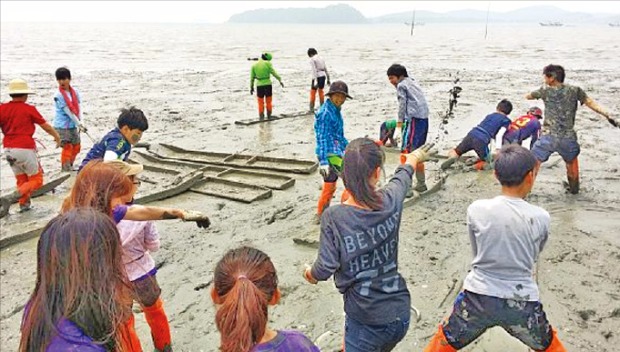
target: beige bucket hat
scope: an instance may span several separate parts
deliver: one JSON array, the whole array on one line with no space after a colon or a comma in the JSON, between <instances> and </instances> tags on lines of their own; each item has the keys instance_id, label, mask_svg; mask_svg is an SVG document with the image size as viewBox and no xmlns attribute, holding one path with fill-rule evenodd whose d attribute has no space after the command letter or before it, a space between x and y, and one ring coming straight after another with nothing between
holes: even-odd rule
<instances>
[{"instance_id":1,"label":"beige bucket hat","mask_svg":"<svg viewBox=\"0 0 620 352\"><path fill-rule=\"evenodd\" d=\"M14 94L37 94L32 90L30 89L26 81L22 79L14 79L9 82L8 87L9 95Z\"/></svg>"},{"instance_id":2,"label":"beige bucket hat","mask_svg":"<svg viewBox=\"0 0 620 352\"><path fill-rule=\"evenodd\" d=\"M103 162L112 166L116 168L126 175L129 176L134 176L142 172L143 170L143 165L141 164L132 164L125 162L121 160L107 160Z\"/></svg>"}]
</instances>

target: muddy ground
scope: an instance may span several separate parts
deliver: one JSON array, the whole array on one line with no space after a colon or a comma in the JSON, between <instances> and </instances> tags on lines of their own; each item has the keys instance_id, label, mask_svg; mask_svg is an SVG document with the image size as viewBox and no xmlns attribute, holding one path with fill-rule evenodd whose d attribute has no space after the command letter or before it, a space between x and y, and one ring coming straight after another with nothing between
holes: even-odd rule
<instances>
[{"instance_id":1,"label":"muddy ground","mask_svg":"<svg viewBox=\"0 0 620 352\"><path fill-rule=\"evenodd\" d=\"M74 85L82 92L87 108L87 123L93 136L101 136L113 126L120 107L134 105L146 111L151 126L144 136L145 142L163 142L193 149L314 159L313 120L310 116L245 127L235 126L234 121L255 116L255 99L248 94L248 57L266 46L275 52L274 66L279 70L287 88L274 87L275 112L300 112L307 108L308 69L305 54L308 45L316 46L327 61L334 79L346 80L355 99L344 104L345 133L348 138L377 135L380 122L396 114L395 92L384 74L391 62L402 62L425 89L431 109L429 140L436 140L441 153L452 147L504 97L513 101L515 118L532 105L522 97L541 84L541 67L551 62L566 66L568 83L580 84L592 97L615 114L619 114L620 70L615 59L620 53L618 34L602 28L568 28L562 29L520 28L521 37L508 40L516 28L491 28L490 37L484 42L480 28L426 25L411 39L400 26L340 26L312 29L303 26L250 31L244 26L214 27L137 25L106 30L105 40L96 43L91 40L104 28L85 24L63 51L36 44L41 36L55 37L58 32L32 24L18 42L15 28L2 26L2 99L7 100L5 84L16 75L25 78L41 93L30 100L51 120L54 68L66 63L74 72ZM312 287L301 278L302 266L315 260L316 248L295 244L293 238L318 238L318 226L312 223L321 179L319 175L294 175L297 182L290 190L274 191L272 198L251 205L190 193L152 204L202 210L212 215L212 227L206 231L178 221L161 222L162 249L154 255L162 266L158 275L172 329L175 349L185 351L216 351L219 335L214 324L214 308L208 293L214 265L226 250L241 245L253 245L269 253L278 271L283 300L270 311L270 325L277 329L300 329L327 351L336 351L342 338L343 322L342 298L330 281ZM542 301L549 319L570 351L612 351L620 341L620 217L620 133L587 108L579 110L577 126L581 147L582 192L578 195L565 194L561 182L565 176L564 164L555 155L540 173L529 201L548 210L552 216L551 236L538 267ZM404 210L400 243L400 269L411 291L413 303L423 314L395 351L420 351L449 309L471 259L465 220L467 206L476 199L495 196L500 189L491 172L465 172L459 167L451 171L442 190ZM18 347L21 309L34 285L36 239L0 251L0 349L13 351ZM65 184L54 194L35 200L36 210L28 214L12 214L0 222L3 231L14 231L53 215L69 186ZM447 108L447 91L457 70L463 92L453 120L446 126L448 134L437 134L440 114ZM499 333L467 351L527 350ZM50 138L36 132L48 149L41 151L43 167L51 173L59 170L58 151L51 149ZM152 348L147 325L138 315L138 330L146 350ZM12 187L12 176L4 160L1 165L2 190ZM390 154L386 170L389 175L396 166L396 154ZM428 163L430 182L437 176L437 164ZM576 43L572 38L585 34L593 41ZM261 35L271 38L263 45L256 44ZM346 39L331 40L333 32ZM84 137L84 150L93 143Z\"/></svg>"}]
</instances>

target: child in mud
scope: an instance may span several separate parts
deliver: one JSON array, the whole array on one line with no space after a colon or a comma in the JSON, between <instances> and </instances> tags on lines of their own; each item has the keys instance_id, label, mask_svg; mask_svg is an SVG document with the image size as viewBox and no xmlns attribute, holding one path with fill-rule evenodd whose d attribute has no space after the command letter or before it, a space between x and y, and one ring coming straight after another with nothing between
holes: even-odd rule
<instances>
[{"instance_id":1,"label":"child in mud","mask_svg":"<svg viewBox=\"0 0 620 352\"><path fill-rule=\"evenodd\" d=\"M132 333L127 329L126 322L132 318L131 305L131 291L121 258L122 250L119 235L115 225L110 217L90 208L72 210L54 218L44 228L37 245L37 278L35 287L25 307L21 327L20 352L43 351L83 351L87 352L124 351L132 351L128 336Z\"/></svg>"},{"instance_id":2,"label":"child in mud","mask_svg":"<svg viewBox=\"0 0 620 352\"><path fill-rule=\"evenodd\" d=\"M570 193L575 194L579 193L579 173L578 156L580 152L580 148L574 126L578 103L585 105L597 113L605 117L612 126L620 128L620 121L614 118L583 91L580 87L564 84L565 72L562 66L550 64L543 69L544 86L526 95L525 98L529 100L536 99L542 99L545 104L545 118L543 124L543 135L534 146L532 151L539 163L546 162L551 154L558 152L566 164L568 182L566 186Z\"/></svg>"},{"instance_id":3,"label":"child in mud","mask_svg":"<svg viewBox=\"0 0 620 352\"><path fill-rule=\"evenodd\" d=\"M16 180L17 190L8 195L0 198L0 218L7 215L10 207L15 201L19 201L20 212L31 210L30 194L43 186L43 170L40 165L34 138L35 126L39 125L42 129L54 138L56 142L56 147L60 147L60 136L45 120L34 106L26 103L29 94L35 94L28 86L27 82L21 79L14 79L8 83L8 93L12 100L7 103L0 104L0 127L3 137L4 154L14 174Z\"/></svg>"},{"instance_id":4,"label":"child in mud","mask_svg":"<svg viewBox=\"0 0 620 352\"><path fill-rule=\"evenodd\" d=\"M394 137L395 132L397 127L397 121L393 118L382 123L380 127L379 142L380 140L383 146L390 147L394 147L394 148L398 147L398 144Z\"/></svg>"},{"instance_id":5,"label":"child in mud","mask_svg":"<svg viewBox=\"0 0 620 352\"><path fill-rule=\"evenodd\" d=\"M141 305L146 321L150 328L154 346L156 351L171 351L171 334L167 316L164 309L161 297L161 289L157 282L155 262L149 252L158 250L160 246L159 235L153 221L143 221L121 220L117 225L123 249L123 261L129 279L133 287L134 299ZM129 178L133 185L132 192L126 198L133 198L140 183L137 176L141 169L119 160L105 162L115 167Z\"/></svg>"},{"instance_id":6,"label":"child in mud","mask_svg":"<svg viewBox=\"0 0 620 352\"><path fill-rule=\"evenodd\" d=\"M56 69L55 74L59 87L54 97L55 109L55 118L53 122L54 127L61 137L61 145L62 149L61 156L61 170L66 172L72 171L75 160L81 149L80 132L88 131L83 122L83 115L81 107L81 97L78 91L71 86L71 71L65 67Z\"/></svg>"},{"instance_id":7,"label":"child in mud","mask_svg":"<svg viewBox=\"0 0 620 352\"><path fill-rule=\"evenodd\" d=\"M473 253L472 269L463 282L463 290L455 300L452 313L443 323L424 351L429 352L449 352L461 349L471 343L489 328L499 326L532 349L538 351L560 352L565 350L548 321L539 298L539 290L533 275L533 268L548 239L551 215L542 208L527 203L524 199L532 190L538 169L537 161L531 152L519 145L512 144L502 147L495 163L495 174L501 185L501 195L491 199L477 200L467 208L467 222Z\"/></svg>"},{"instance_id":8,"label":"child in mud","mask_svg":"<svg viewBox=\"0 0 620 352\"><path fill-rule=\"evenodd\" d=\"M307 53L310 58L310 64L312 71L312 81L311 86L310 97L309 112L314 113L314 110L317 90L319 97L320 105L324 105L324 90L325 84L330 85L330 79L328 71L325 62L318 54L317 50L314 48L309 48Z\"/></svg>"},{"instance_id":9,"label":"child in mud","mask_svg":"<svg viewBox=\"0 0 620 352\"><path fill-rule=\"evenodd\" d=\"M540 136L541 126L540 120L543 118L541 109L535 106L529 109L526 115L524 115L512 121L507 130L503 136L502 145L515 143L521 145L526 139L531 138L529 149L531 150Z\"/></svg>"},{"instance_id":10,"label":"child in mud","mask_svg":"<svg viewBox=\"0 0 620 352\"><path fill-rule=\"evenodd\" d=\"M142 111L134 107L127 109L122 109L117 121L117 127L106 134L99 142L94 144L82 162L80 167L80 171L89 161L96 159L111 160L119 159L125 161L128 159L132 146L139 142L144 131L148 130L148 120Z\"/></svg>"},{"instance_id":11,"label":"child in mud","mask_svg":"<svg viewBox=\"0 0 620 352\"><path fill-rule=\"evenodd\" d=\"M257 80L257 95L259 118L262 121L265 117L265 104L266 102L267 119L271 118L272 112L272 83L270 78L272 74L279 82L284 89L284 86L281 78L272 66L271 61L273 57L271 53L266 52L261 54L261 58L251 68L250 81L250 92L252 96L254 93L254 81Z\"/></svg>"},{"instance_id":12,"label":"child in mud","mask_svg":"<svg viewBox=\"0 0 620 352\"><path fill-rule=\"evenodd\" d=\"M352 141L347 147L344 156L343 180L350 196L341 204L330 207L324 212L321 224L320 246L317 258L312 266L305 269L304 278L312 284L329 279L333 274L336 287L344 295L345 327L345 352L369 351L391 351L406 334L410 321L410 295L405 281L398 271L398 252L399 230L405 196L411 185L415 166L428 160L430 145L425 145L406 155L406 164L397 167L393 177L382 190L377 189L385 157L382 148L370 138L360 138Z\"/></svg>"},{"instance_id":13,"label":"child in mud","mask_svg":"<svg viewBox=\"0 0 620 352\"><path fill-rule=\"evenodd\" d=\"M318 348L305 336L299 332L282 330L278 331L268 328L268 306L276 305L281 297L276 270L269 256L260 250L250 247L241 247L228 251L218 263L215 268L211 296L217 310L215 319L217 327L221 335L219 350L223 352L319 352Z\"/></svg>"},{"instance_id":14,"label":"child in mud","mask_svg":"<svg viewBox=\"0 0 620 352\"><path fill-rule=\"evenodd\" d=\"M315 121L314 126L316 141L316 154L320 164L319 171L323 179L322 191L318 201L317 214L316 220L319 222L324 209L328 207L336 190L336 183L342 170L342 158L348 142L344 135L343 121L341 109L347 98L353 99L348 93L348 87L344 81L336 81L330 87L327 100L315 114Z\"/></svg>"},{"instance_id":15,"label":"child in mud","mask_svg":"<svg viewBox=\"0 0 620 352\"><path fill-rule=\"evenodd\" d=\"M387 75L390 82L397 90L397 96L399 107L398 111L397 136L402 136L401 152L406 154L420 147L426 143L428 131L428 124L429 110L427 102L420 86L413 78L409 77L405 67L398 64L392 64L387 71ZM415 190L419 192L423 192L427 190L425 179L425 171L424 164L422 163L415 168L416 183ZM412 190L408 190L407 197L413 196Z\"/></svg>"},{"instance_id":16,"label":"child in mud","mask_svg":"<svg viewBox=\"0 0 620 352\"><path fill-rule=\"evenodd\" d=\"M498 141L495 145L500 146L504 132L500 133L501 129L507 130L512 121L507 117L512 111L512 105L510 101L503 99L498 104L496 108L496 112L487 115L481 123L470 131L457 147L450 151L448 155L448 159L441 164L441 169L445 170L449 168L460 156L469 151L474 150L478 156L478 161L474 164L474 168L478 170L484 170L490 163L490 155L488 146L491 140L497 137Z\"/></svg>"}]
</instances>

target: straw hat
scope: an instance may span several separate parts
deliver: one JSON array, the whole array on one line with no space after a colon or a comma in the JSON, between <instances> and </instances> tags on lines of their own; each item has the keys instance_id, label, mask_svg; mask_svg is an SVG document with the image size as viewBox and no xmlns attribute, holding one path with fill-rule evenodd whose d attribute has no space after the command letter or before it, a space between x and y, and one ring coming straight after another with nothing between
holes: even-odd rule
<instances>
[{"instance_id":1,"label":"straw hat","mask_svg":"<svg viewBox=\"0 0 620 352\"><path fill-rule=\"evenodd\" d=\"M8 88L9 94L9 95L14 94L35 94L35 92L30 89L26 81L22 79L14 79L9 82Z\"/></svg>"},{"instance_id":2,"label":"straw hat","mask_svg":"<svg viewBox=\"0 0 620 352\"><path fill-rule=\"evenodd\" d=\"M116 160L107 160L103 163L108 164L116 168L122 172L124 174L128 176L133 176L138 174L143 171L143 165L141 164L131 164L118 159Z\"/></svg>"}]
</instances>

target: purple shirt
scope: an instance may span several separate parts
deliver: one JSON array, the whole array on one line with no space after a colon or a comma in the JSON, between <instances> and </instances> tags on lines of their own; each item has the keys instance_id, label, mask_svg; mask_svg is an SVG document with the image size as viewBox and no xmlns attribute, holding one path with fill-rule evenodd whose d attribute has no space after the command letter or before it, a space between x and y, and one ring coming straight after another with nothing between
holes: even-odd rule
<instances>
[{"instance_id":1,"label":"purple shirt","mask_svg":"<svg viewBox=\"0 0 620 352\"><path fill-rule=\"evenodd\" d=\"M56 327L58 330L58 335L55 335L46 349L46 352L68 352L72 351L89 352L105 352L106 350L103 346L95 344L91 338L85 335L77 325L70 321L64 318L62 318L59 322Z\"/></svg>"},{"instance_id":2,"label":"purple shirt","mask_svg":"<svg viewBox=\"0 0 620 352\"><path fill-rule=\"evenodd\" d=\"M113 208L112 213L112 217L114 221L117 225L121 220L123 220L126 214L128 209L128 205L118 205Z\"/></svg>"},{"instance_id":3,"label":"purple shirt","mask_svg":"<svg viewBox=\"0 0 620 352\"><path fill-rule=\"evenodd\" d=\"M277 331L277 334L275 338L268 342L256 345L250 352L288 352L292 351L299 352L320 352L319 348L313 344L311 340L301 333L297 331Z\"/></svg>"}]
</instances>

